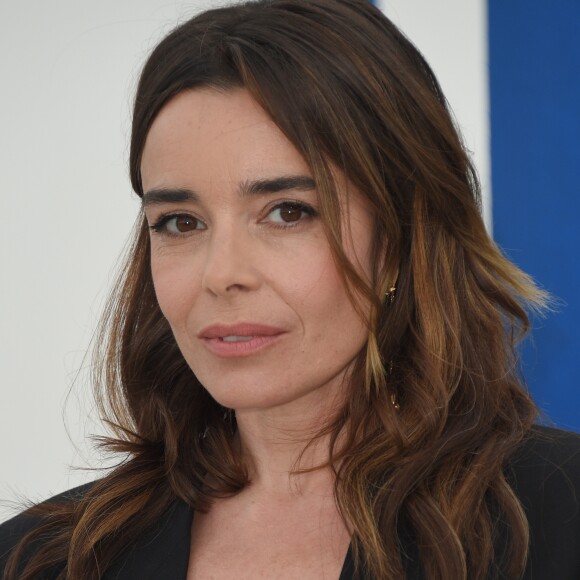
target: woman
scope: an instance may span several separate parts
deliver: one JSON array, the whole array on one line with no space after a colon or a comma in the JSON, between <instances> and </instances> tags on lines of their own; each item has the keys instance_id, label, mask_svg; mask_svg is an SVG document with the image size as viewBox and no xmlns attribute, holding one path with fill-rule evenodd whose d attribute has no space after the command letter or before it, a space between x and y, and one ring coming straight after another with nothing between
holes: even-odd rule
<instances>
[{"instance_id":1,"label":"woman","mask_svg":"<svg viewBox=\"0 0 580 580\"><path fill-rule=\"evenodd\" d=\"M528 328L526 309L545 307L546 295L496 249L481 220L477 179L432 72L419 53L383 15L365 0L270 0L209 11L181 25L159 44L145 65L135 99L130 164L133 187L143 202L143 218L103 322L98 355L101 408L116 434L105 446L126 455L117 468L100 480L42 504L1 527L4 578L179 578L381 578L472 579L497 578L570 579L580 577L579 539L580 439L572 434L534 427L537 411L519 379L515 344Z\"/></svg>"}]
</instances>

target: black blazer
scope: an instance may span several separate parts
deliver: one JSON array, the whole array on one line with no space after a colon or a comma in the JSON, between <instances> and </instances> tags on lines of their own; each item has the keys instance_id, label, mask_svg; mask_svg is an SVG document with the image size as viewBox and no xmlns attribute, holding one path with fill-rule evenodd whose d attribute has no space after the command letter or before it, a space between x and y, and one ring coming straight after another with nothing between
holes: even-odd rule
<instances>
[{"instance_id":1,"label":"black blazer","mask_svg":"<svg viewBox=\"0 0 580 580\"><path fill-rule=\"evenodd\" d=\"M506 473L526 512L530 528L530 552L524 580L580 580L580 435L538 426L506 468ZM190 548L190 531L193 513L190 507L178 499L155 526L130 546L102 576L102 580L185 580ZM21 514L0 526L0 571L3 570L8 554L24 533L34 525L33 519ZM424 576L413 545L404 545L402 553L406 554L407 580L422 580ZM339 580L353 580L353 559L349 548ZM67 494L81 493L88 486L81 486ZM43 580L50 580L58 575L57 569L53 575L44 576Z\"/></svg>"}]
</instances>

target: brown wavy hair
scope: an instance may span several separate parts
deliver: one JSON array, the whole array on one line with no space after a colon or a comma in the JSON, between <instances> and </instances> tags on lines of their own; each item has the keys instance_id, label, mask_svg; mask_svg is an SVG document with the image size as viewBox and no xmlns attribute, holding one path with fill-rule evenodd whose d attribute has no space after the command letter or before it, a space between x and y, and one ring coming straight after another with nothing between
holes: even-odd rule
<instances>
[{"instance_id":1,"label":"brown wavy hair","mask_svg":"<svg viewBox=\"0 0 580 580\"><path fill-rule=\"evenodd\" d=\"M130 159L131 181L136 194L143 195L140 168L147 133L159 112L177 93L202 87L247 89L304 157L316 182L326 234L349 291L366 297L371 305L368 340L356 360L345 405L331 424L321 426L321 434L330 435L329 464L334 467L336 503L350 530L358 569L379 580L405 577L399 535L403 522L416 544L427 579L477 579L503 574L518 578L525 568L529 533L524 511L502 473L506 462L527 435L536 417L536 409L520 380L516 343L529 329L527 310L545 306L546 294L502 255L487 233L482 220L478 180L437 81L421 54L378 9L365 0L262 0L205 12L175 28L154 50L143 69L135 98ZM108 449L124 454L124 460L80 497L39 506L32 511L42 517L38 526L22 541L7 567L6 578L15 579L17 562L30 542L38 546L17 578L33 579L53 565L66 563L59 578L93 580L179 497L197 510L208 510L213 498L237 493L248 484L248 475L233 446L232 424L223 421L224 409L211 398L186 363L158 306L151 278L148 229L141 215L125 266L104 315L97 344L95 373L99 406L115 435L102 442ZM337 166L367 198L375 213L372 254L374 269L371 285L360 278L343 253L338 200L330 166ZM493 550L499 521L507 522L511 538L503 557ZM396 299L390 305L383 297L397 277Z\"/></svg>"}]
</instances>

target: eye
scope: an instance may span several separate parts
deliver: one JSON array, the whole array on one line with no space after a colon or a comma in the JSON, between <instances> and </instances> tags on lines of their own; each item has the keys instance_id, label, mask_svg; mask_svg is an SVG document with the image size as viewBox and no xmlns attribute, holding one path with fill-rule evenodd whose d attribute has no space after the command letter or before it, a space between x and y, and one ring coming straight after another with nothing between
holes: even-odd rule
<instances>
[{"instance_id":1,"label":"eye","mask_svg":"<svg viewBox=\"0 0 580 580\"><path fill-rule=\"evenodd\" d=\"M164 215L152 225L150 227L151 230L161 234L165 233L171 236L182 236L196 230L203 230L207 228L204 223L199 219L187 214Z\"/></svg>"},{"instance_id":2,"label":"eye","mask_svg":"<svg viewBox=\"0 0 580 580\"><path fill-rule=\"evenodd\" d=\"M318 214L313 207L301 202L284 202L275 206L269 213L270 221L278 225L287 224L291 226L303 220L305 216L312 217Z\"/></svg>"}]
</instances>

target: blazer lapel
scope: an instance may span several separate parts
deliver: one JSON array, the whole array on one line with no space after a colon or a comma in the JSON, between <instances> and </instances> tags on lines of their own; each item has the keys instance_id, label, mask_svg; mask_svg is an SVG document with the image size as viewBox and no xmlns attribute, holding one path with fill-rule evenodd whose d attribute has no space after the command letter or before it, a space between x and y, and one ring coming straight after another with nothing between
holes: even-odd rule
<instances>
[{"instance_id":1,"label":"blazer lapel","mask_svg":"<svg viewBox=\"0 0 580 580\"><path fill-rule=\"evenodd\" d=\"M116 560L103 576L103 580L186 580L190 549L190 539L193 511L188 505L178 499L160 520L157 525L141 537Z\"/></svg>"}]
</instances>

